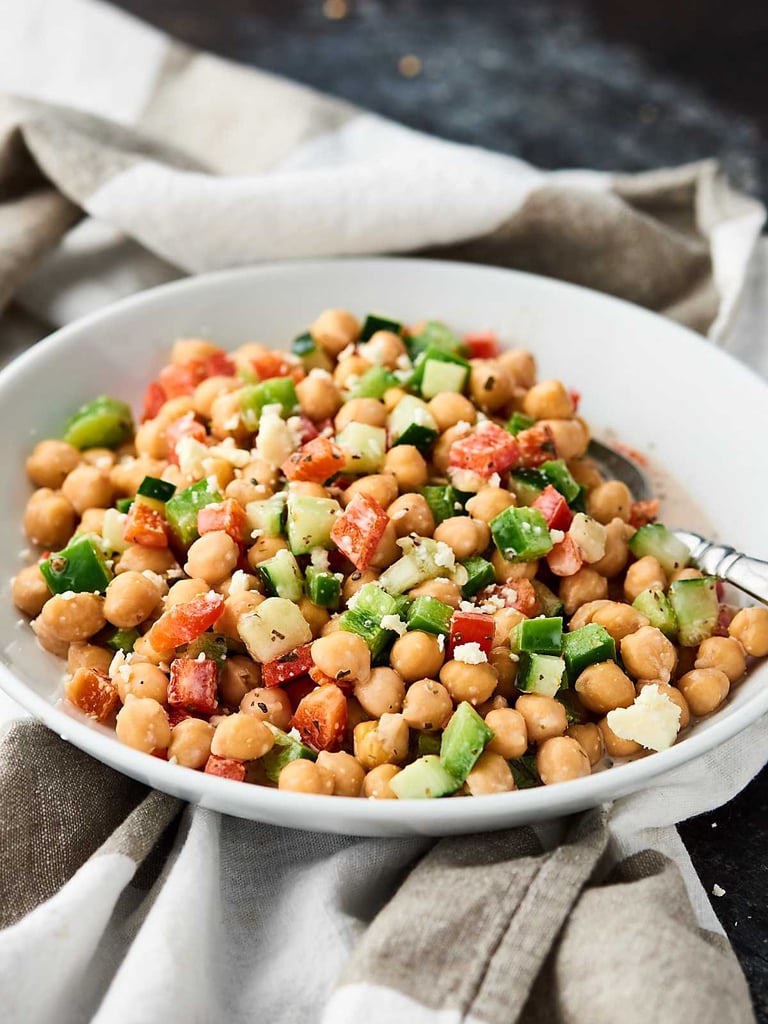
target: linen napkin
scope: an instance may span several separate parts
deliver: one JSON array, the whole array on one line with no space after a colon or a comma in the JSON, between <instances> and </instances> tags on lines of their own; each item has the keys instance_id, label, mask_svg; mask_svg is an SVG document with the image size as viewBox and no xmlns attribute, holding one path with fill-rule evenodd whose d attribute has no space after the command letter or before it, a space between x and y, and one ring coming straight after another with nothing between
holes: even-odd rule
<instances>
[{"instance_id":1,"label":"linen napkin","mask_svg":"<svg viewBox=\"0 0 768 1024\"><path fill-rule=\"evenodd\" d=\"M436 842L421 837L385 840L294 832L221 816L145 789L77 751L34 722L10 720L0 748L0 987L8 1022L227 1021L414 1021L437 1024L465 1021L745 1021L753 1019L746 984L673 825L732 798L765 763L766 722L638 794L568 821ZM191 51L112 9L80 0L31 0L4 15L0 67L0 115L0 303L8 303L1 336L7 354L44 330L150 284L200 270L301 256L395 252L430 253L533 270L603 289L674 317L759 360L740 298L763 217L761 205L732 191L711 162L630 177L578 171L545 174L512 158L432 139L282 80Z\"/></svg>"}]
</instances>

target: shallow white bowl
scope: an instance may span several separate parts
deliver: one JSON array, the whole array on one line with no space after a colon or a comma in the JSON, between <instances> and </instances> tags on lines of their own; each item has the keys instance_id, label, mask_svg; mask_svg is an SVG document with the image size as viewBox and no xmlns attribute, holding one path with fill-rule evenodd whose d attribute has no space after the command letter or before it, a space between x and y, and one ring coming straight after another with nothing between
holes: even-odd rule
<instances>
[{"instance_id":1,"label":"shallow white bowl","mask_svg":"<svg viewBox=\"0 0 768 1024\"><path fill-rule=\"evenodd\" d=\"M583 779L550 787L481 798L405 802L307 796L236 783L184 769L121 746L112 732L60 704L63 663L42 650L11 604L8 581L25 561L21 518L30 489L24 473L24 458L37 438L55 436L76 406L105 391L137 404L150 377L164 363L173 338L204 335L230 348L252 339L283 347L325 307L346 307L360 315L373 310L410 322L425 318L441 318L459 330L495 329L506 344L527 346L536 354L542 378L558 376L583 393L581 411L597 430L613 428L626 444L648 452L679 481L722 538L753 555L768 557L764 511L768 504L764 446L768 431L768 389L757 377L691 332L629 304L562 283L513 272L470 265L400 259L369 259L288 263L209 275L154 289L62 329L0 373L0 401L5 423L4 498L0 512L0 574L5 582L0 603L0 685L15 700L67 740L120 771L158 789L226 813L292 827L366 835L445 834L492 830L569 813L630 793L725 741L768 710L768 664L761 665L734 693L724 709L694 727L673 749Z\"/></svg>"}]
</instances>

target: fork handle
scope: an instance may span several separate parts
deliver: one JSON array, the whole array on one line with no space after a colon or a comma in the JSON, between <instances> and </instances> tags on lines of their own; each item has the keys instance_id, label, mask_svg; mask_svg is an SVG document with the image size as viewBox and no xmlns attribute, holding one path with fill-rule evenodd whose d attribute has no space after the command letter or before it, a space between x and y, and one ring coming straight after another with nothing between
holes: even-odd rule
<instances>
[{"instance_id":1,"label":"fork handle","mask_svg":"<svg viewBox=\"0 0 768 1024\"><path fill-rule=\"evenodd\" d=\"M709 544L700 552L696 552L696 561L700 569L708 575L714 575L730 583L760 602L768 604L768 562L745 555L727 546Z\"/></svg>"}]
</instances>

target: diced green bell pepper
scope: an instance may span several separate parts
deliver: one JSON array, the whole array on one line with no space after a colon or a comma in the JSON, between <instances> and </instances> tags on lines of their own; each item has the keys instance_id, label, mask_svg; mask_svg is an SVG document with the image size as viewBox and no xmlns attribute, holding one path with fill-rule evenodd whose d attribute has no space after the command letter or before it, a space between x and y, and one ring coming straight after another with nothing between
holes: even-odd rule
<instances>
[{"instance_id":1,"label":"diced green bell pepper","mask_svg":"<svg viewBox=\"0 0 768 1024\"><path fill-rule=\"evenodd\" d=\"M116 652L121 651L126 654L131 653L134 649L135 642L139 639L140 634L135 628L127 629L111 628L99 637L99 642L110 649Z\"/></svg>"},{"instance_id":2,"label":"diced green bell pepper","mask_svg":"<svg viewBox=\"0 0 768 1024\"><path fill-rule=\"evenodd\" d=\"M406 339L406 343L410 354L413 359L428 348L433 347L441 351L463 356L467 354L467 349L461 339L443 323L436 321L429 321L419 333Z\"/></svg>"},{"instance_id":3,"label":"diced green bell pepper","mask_svg":"<svg viewBox=\"0 0 768 1024\"><path fill-rule=\"evenodd\" d=\"M310 565L306 570L305 575L306 591L310 601L319 606L334 609L338 608L340 600L341 585L339 579L331 572L322 570Z\"/></svg>"},{"instance_id":4,"label":"diced green bell pepper","mask_svg":"<svg viewBox=\"0 0 768 1024\"><path fill-rule=\"evenodd\" d=\"M417 630L434 634L442 634L447 635L450 631L450 622L453 612L453 608L436 598L429 596L418 596L412 603L408 611L407 623L409 630Z\"/></svg>"},{"instance_id":5,"label":"diced green bell pepper","mask_svg":"<svg viewBox=\"0 0 768 1024\"><path fill-rule=\"evenodd\" d=\"M457 499L456 492L451 485L428 485L420 488L419 492L426 500L434 517L436 526L446 519L466 513L460 505L457 509Z\"/></svg>"},{"instance_id":6,"label":"diced green bell pepper","mask_svg":"<svg viewBox=\"0 0 768 1024\"><path fill-rule=\"evenodd\" d=\"M545 461L539 468L553 487L562 494L568 504L575 500L579 495L581 491L580 485L575 480L562 459Z\"/></svg>"},{"instance_id":7,"label":"diced green bell pepper","mask_svg":"<svg viewBox=\"0 0 768 1024\"><path fill-rule=\"evenodd\" d=\"M462 597L467 598L476 596L484 587L495 583L495 572L493 564L480 556L472 556L461 563L467 571L467 581L462 588Z\"/></svg>"},{"instance_id":8,"label":"diced green bell pepper","mask_svg":"<svg viewBox=\"0 0 768 1024\"><path fill-rule=\"evenodd\" d=\"M207 632L205 632L189 643L184 656L192 661L198 659L200 654L204 655L206 659L214 661L220 666L225 662L228 653L227 638L223 636Z\"/></svg>"},{"instance_id":9,"label":"diced green bell pepper","mask_svg":"<svg viewBox=\"0 0 768 1024\"><path fill-rule=\"evenodd\" d=\"M615 641L602 625L595 623L590 623L582 628L563 634L562 643L563 656L565 660L569 681L574 682L584 669L593 664L610 660L616 661Z\"/></svg>"},{"instance_id":10,"label":"diced green bell pepper","mask_svg":"<svg viewBox=\"0 0 768 1024\"><path fill-rule=\"evenodd\" d=\"M53 553L47 559L40 563L40 570L52 593L79 592L104 593L113 575L107 566L101 548L90 535L84 535L74 540L61 551Z\"/></svg>"},{"instance_id":11,"label":"diced green bell pepper","mask_svg":"<svg viewBox=\"0 0 768 1024\"><path fill-rule=\"evenodd\" d=\"M516 411L511 416L506 426L507 431L515 436L524 430L531 428L535 423L534 419Z\"/></svg>"},{"instance_id":12,"label":"diced green bell pepper","mask_svg":"<svg viewBox=\"0 0 768 1024\"><path fill-rule=\"evenodd\" d=\"M440 751L440 760L445 769L455 778L463 782L471 771L486 746L495 735L468 701L462 701L456 709L443 733Z\"/></svg>"},{"instance_id":13,"label":"diced green bell pepper","mask_svg":"<svg viewBox=\"0 0 768 1024\"><path fill-rule=\"evenodd\" d=\"M510 506L497 515L490 523L490 527L494 542L502 557L509 561L519 562L535 560L544 556L552 549L553 545L545 518L538 509L522 507Z\"/></svg>"},{"instance_id":14,"label":"diced green bell pepper","mask_svg":"<svg viewBox=\"0 0 768 1024\"><path fill-rule=\"evenodd\" d=\"M403 330L403 325L396 321L373 314L367 314L361 330L360 341L364 342L369 340L373 335L379 331L385 331L401 335Z\"/></svg>"},{"instance_id":15,"label":"diced green bell pepper","mask_svg":"<svg viewBox=\"0 0 768 1024\"><path fill-rule=\"evenodd\" d=\"M316 760L317 754L297 739L287 734L276 727L269 725L274 737L274 745L260 760L269 781L276 783L283 768L292 761L302 758L312 761Z\"/></svg>"},{"instance_id":16,"label":"diced green bell pepper","mask_svg":"<svg viewBox=\"0 0 768 1024\"><path fill-rule=\"evenodd\" d=\"M299 406L293 379L287 376L268 379L257 384L249 385L240 389L238 393L238 400L243 421L247 429L251 431L257 430L262 409L270 405L280 405L283 416L290 416L298 411Z\"/></svg>"},{"instance_id":17,"label":"diced green bell pepper","mask_svg":"<svg viewBox=\"0 0 768 1024\"><path fill-rule=\"evenodd\" d=\"M115 448L129 438L133 432L133 420L130 408L125 402L108 396L101 396L82 406L71 418L66 425L63 440L80 450L98 447Z\"/></svg>"},{"instance_id":18,"label":"diced green bell pepper","mask_svg":"<svg viewBox=\"0 0 768 1024\"><path fill-rule=\"evenodd\" d=\"M386 391L391 388L400 386L400 381L391 371L382 366L373 366L355 381L348 389L348 399L365 398L382 399Z\"/></svg>"},{"instance_id":19,"label":"diced green bell pepper","mask_svg":"<svg viewBox=\"0 0 768 1024\"><path fill-rule=\"evenodd\" d=\"M536 765L536 758L534 754L526 754L521 757L508 762L515 781L516 788L520 790L540 786L541 782Z\"/></svg>"},{"instance_id":20,"label":"diced green bell pepper","mask_svg":"<svg viewBox=\"0 0 768 1024\"><path fill-rule=\"evenodd\" d=\"M177 492L166 502L165 509L166 519L174 535L181 545L187 548L198 538L197 517L199 510L209 505L221 502L223 497L219 490L211 485L207 478Z\"/></svg>"},{"instance_id":21,"label":"diced green bell pepper","mask_svg":"<svg viewBox=\"0 0 768 1024\"><path fill-rule=\"evenodd\" d=\"M515 626L510 634L510 646L512 651L518 653L522 651L560 656L562 641L562 618L556 617L540 617L533 619L524 619Z\"/></svg>"}]
</instances>

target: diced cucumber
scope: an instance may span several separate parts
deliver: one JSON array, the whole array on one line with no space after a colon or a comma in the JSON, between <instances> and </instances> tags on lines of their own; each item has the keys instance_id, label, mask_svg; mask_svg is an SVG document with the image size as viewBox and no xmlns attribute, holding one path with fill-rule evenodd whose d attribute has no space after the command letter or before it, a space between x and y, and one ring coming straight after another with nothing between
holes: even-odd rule
<instances>
[{"instance_id":1,"label":"diced cucumber","mask_svg":"<svg viewBox=\"0 0 768 1024\"><path fill-rule=\"evenodd\" d=\"M551 655L521 652L519 656L517 676L515 684L520 692L535 693L548 696L554 696L563 684L566 664L562 658Z\"/></svg>"},{"instance_id":2,"label":"diced cucumber","mask_svg":"<svg viewBox=\"0 0 768 1024\"><path fill-rule=\"evenodd\" d=\"M666 574L670 575L679 569L686 567L690 561L690 552L686 545L676 537L662 523L654 523L640 527L630 539L629 546L632 553L637 558L648 556L656 557Z\"/></svg>"},{"instance_id":3,"label":"diced cucumber","mask_svg":"<svg viewBox=\"0 0 768 1024\"><path fill-rule=\"evenodd\" d=\"M184 656L191 660L198 660L201 654L208 660L215 661L220 667L228 656L228 638L214 633L206 632L189 643Z\"/></svg>"},{"instance_id":4,"label":"diced cucumber","mask_svg":"<svg viewBox=\"0 0 768 1024\"><path fill-rule=\"evenodd\" d=\"M414 799L437 798L450 795L460 788L461 782L448 772L437 755L429 754L419 758L407 766L390 780L390 786L399 799Z\"/></svg>"},{"instance_id":5,"label":"diced cucumber","mask_svg":"<svg viewBox=\"0 0 768 1024\"><path fill-rule=\"evenodd\" d=\"M440 390L462 391L469 375L470 363L462 357L451 352L446 352L435 346L428 346L417 358L409 385L414 390L420 390L425 397L434 397ZM452 371L447 380L452 376L461 383L459 388L449 387L441 388L431 395L427 396L424 390L424 377L430 362L452 366L458 368L463 372ZM431 368L430 373L437 373L439 378L440 366Z\"/></svg>"},{"instance_id":6,"label":"diced cucumber","mask_svg":"<svg viewBox=\"0 0 768 1024\"><path fill-rule=\"evenodd\" d=\"M259 576L264 582L270 594L282 598L293 601L299 601L303 595L303 580L301 570L293 555L289 550L281 549L273 557L257 565L256 570Z\"/></svg>"},{"instance_id":7,"label":"diced cucumber","mask_svg":"<svg viewBox=\"0 0 768 1024\"><path fill-rule=\"evenodd\" d=\"M386 391L391 388L400 386L400 381L391 371L382 366L375 365L368 370L348 389L348 398L367 398L382 399Z\"/></svg>"},{"instance_id":8,"label":"diced cucumber","mask_svg":"<svg viewBox=\"0 0 768 1024\"><path fill-rule=\"evenodd\" d=\"M360 475L380 472L383 466L386 448L386 432L384 428L350 421L336 437L336 443L344 450L346 457L344 472L354 475Z\"/></svg>"},{"instance_id":9,"label":"diced cucumber","mask_svg":"<svg viewBox=\"0 0 768 1024\"><path fill-rule=\"evenodd\" d=\"M409 337L405 340L411 356L414 360L420 353L431 347L442 351L464 356L467 352L466 347L460 338L446 325L437 321L429 321L418 334Z\"/></svg>"},{"instance_id":10,"label":"diced cucumber","mask_svg":"<svg viewBox=\"0 0 768 1024\"><path fill-rule=\"evenodd\" d=\"M137 495L159 502L163 506L173 496L176 491L176 486L171 483L155 477L149 476L145 476L138 488Z\"/></svg>"},{"instance_id":11,"label":"diced cucumber","mask_svg":"<svg viewBox=\"0 0 768 1024\"><path fill-rule=\"evenodd\" d=\"M544 556L552 549L553 545L545 518L539 509L510 506L497 515L490 523L491 534L498 550L504 559L517 562L532 561Z\"/></svg>"},{"instance_id":12,"label":"diced cucumber","mask_svg":"<svg viewBox=\"0 0 768 1024\"><path fill-rule=\"evenodd\" d=\"M536 653L560 656L562 641L562 617L541 617L533 619L524 619L515 626L510 634L510 646L512 651L518 653L522 651L530 653Z\"/></svg>"},{"instance_id":13,"label":"diced cucumber","mask_svg":"<svg viewBox=\"0 0 768 1024\"><path fill-rule=\"evenodd\" d=\"M63 440L80 450L98 447L115 448L130 437L133 432L133 421L130 407L123 401L103 395L84 405L71 417L66 426Z\"/></svg>"},{"instance_id":14,"label":"diced cucumber","mask_svg":"<svg viewBox=\"0 0 768 1024\"><path fill-rule=\"evenodd\" d=\"M292 353L300 358L304 369L308 371L316 368L330 371L334 365L327 354L315 341L307 331L295 339L291 347Z\"/></svg>"},{"instance_id":15,"label":"diced cucumber","mask_svg":"<svg viewBox=\"0 0 768 1024\"><path fill-rule=\"evenodd\" d=\"M107 553L123 553L131 544L123 538L127 519L127 515L114 508L106 509L102 525L102 546Z\"/></svg>"},{"instance_id":16,"label":"diced cucumber","mask_svg":"<svg viewBox=\"0 0 768 1024\"><path fill-rule=\"evenodd\" d=\"M520 790L540 786L541 780L536 767L536 758L535 754L526 754L521 757L508 762L514 778L516 788Z\"/></svg>"},{"instance_id":17,"label":"diced cucumber","mask_svg":"<svg viewBox=\"0 0 768 1024\"><path fill-rule=\"evenodd\" d=\"M466 513L460 505L457 509L457 493L451 485L428 485L420 488L419 492L426 500L434 517L436 526L446 519Z\"/></svg>"},{"instance_id":18,"label":"diced cucumber","mask_svg":"<svg viewBox=\"0 0 768 1024\"><path fill-rule=\"evenodd\" d=\"M454 552L446 545L429 538L403 538L400 542L404 555L386 569L379 579L379 586L394 595L404 593L424 581L441 577L449 577L461 587L466 582L467 574L462 565L456 565Z\"/></svg>"},{"instance_id":19,"label":"diced cucumber","mask_svg":"<svg viewBox=\"0 0 768 1024\"><path fill-rule=\"evenodd\" d=\"M568 504L578 497L581 488L568 469L563 459L545 461L539 468L552 486L562 494Z\"/></svg>"},{"instance_id":20,"label":"diced cucumber","mask_svg":"<svg viewBox=\"0 0 768 1024\"><path fill-rule=\"evenodd\" d=\"M276 597L269 597L254 609L241 615L237 623L238 632L252 658L259 663L272 661L312 640L311 630L300 609L293 601Z\"/></svg>"},{"instance_id":21,"label":"diced cucumber","mask_svg":"<svg viewBox=\"0 0 768 1024\"><path fill-rule=\"evenodd\" d=\"M270 405L280 405L284 416L290 416L298 411L299 405L292 377L276 377L268 379L257 384L245 386L237 392L239 405L243 421L247 429L251 431L257 430L262 409Z\"/></svg>"},{"instance_id":22,"label":"diced cucumber","mask_svg":"<svg viewBox=\"0 0 768 1024\"><path fill-rule=\"evenodd\" d=\"M506 426L507 431L515 436L524 430L531 428L535 423L534 419L516 411L511 416Z\"/></svg>"},{"instance_id":23,"label":"diced cucumber","mask_svg":"<svg viewBox=\"0 0 768 1024\"><path fill-rule=\"evenodd\" d=\"M567 689L561 689L555 696L558 701L564 706L566 713L566 720L568 725L577 724L582 724L589 721L589 716L586 710L582 704L578 695L575 691Z\"/></svg>"},{"instance_id":24,"label":"diced cucumber","mask_svg":"<svg viewBox=\"0 0 768 1024\"><path fill-rule=\"evenodd\" d=\"M664 591L659 588L650 588L641 592L633 602L633 607L641 614L647 617L650 625L660 629L667 637L675 638L678 629L677 618L674 610Z\"/></svg>"},{"instance_id":25,"label":"diced cucumber","mask_svg":"<svg viewBox=\"0 0 768 1024\"><path fill-rule=\"evenodd\" d=\"M361 588L353 600L353 605L339 617L339 627L343 630L355 633L363 638L370 648L373 656L378 656L395 636L394 632L382 625L382 619L389 615L398 615L398 604L395 598L371 582Z\"/></svg>"},{"instance_id":26,"label":"diced cucumber","mask_svg":"<svg viewBox=\"0 0 768 1024\"><path fill-rule=\"evenodd\" d=\"M615 641L603 626L596 623L590 623L584 627L564 634L562 640L562 648L569 681L574 682L584 669L593 664L610 660L616 661Z\"/></svg>"},{"instance_id":27,"label":"diced cucumber","mask_svg":"<svg viewBox=\"0 0 768 1024\"><path fill-rule=\"evenodd\" d=\"M677 580L670 585L668 592L669 600L678 622L678 641L682 646L691 647L696 646L704 640L712 636L719 616L719 605L716 586L718 581L713 576L684 580Z\"/></svg>"},{"instance_id":28,"label":"diced cucumber","mask_svg":"<svg viewBox=\"0 0 768 1024\"><path fill-rule=\"evenodd\" d=\"M286 492L279 492L268 499L250 502L245 507L247 522L250 531L260 531L262 535L269 537L280 536L283 532L283 525L286 506Z\"/></svg>"},{"instance_id":29,"label":"diced cucumber","mask_svg":"<svg viewBox=\"0 0 768 1024\"><path fill-rule=\"evenodd\" d=\"M425 402L411 395L405 395L390 413L388 420L388 426L390 442L392 446L403 444L413 445L421 451L425 451L437 437L439 432L436 423Z\"/></svg>"},{"instance_id":30,"label":"diced cucumber","mask_svg":"<svg viewBox=\"0 0 768 1024\"><path fill-rule=\"evenodd\" d=\"M81 592L104 593L113 575L106 564L100 544L91 535L84 535L74 540L63 550L53 553L38 566L52 594L60 594L68 592Z\"/></svg>"},{"instance_id":31,"label":"diced cucumber","mask_svg":"<svg viewBox=\"0 0 768 1024\"><path fill-rule=\"evenodd\" d=\"M426 399L430 399L443 392L462 393L467 383L469 369L459 365L433 359L428 359L425 364L420 388L422 396Z\"/></svg>"},{"instance_id":32,"label":"diced cucumber","mask_svg":"<svg viewBox=\"0 0 768 1024\"><path fill-rule=\"evenodd\" d=\"M322 570L310 565L306 568L305 578L307 595L312 602L318 606L333 609L338 608L340 600L341 584L336 575L328 571Z\"/></svg>"},{"instance_id":33,"label":"diced cucumber","mask_svg":"<svg viewBox=\"0 0 768 1024\"><path fill-rule=\"evenodd\" d=\"M400 322L374 314L367 314L361 330L360 341L364 342L369 340L373 335L379 331L385 331L400 335L402 334L403 326Z\"/></svg>"},{"instance_id":34,"label":"diced cucumber","mask_svg":"<svg viewBox=\"0 0 768 1024\"><path fill-rule=\"evenodd\" d=\"M467 572L467 581L462 588L462 597L467 598L474 596L486 586L495 583L495 572L493 564L480 556L473 556L465 560L462 564Z\"/></svg>"},{"instance_id":35,"label":"diced cucumber","mask_svg":"<svg viewBox=\"0 0 768 1024\"><path fill-rule=\"evenodd\" d=\"M447 635L450 631L450 622L453 612L453 608L436 598L429 596L420 596L413 601L408 611L407 625L410 630L417 630L434 634L443 634Z\"/></svg>"},{"instance_id":36,"label":"diced cucumber","mask_svg":"<svg viewBox=\"0 0 768 1024\"><path fill-rule=\"evenodd\" d=\"M537 596L543 614L548 617L561 616L563 612L563 601L545 584L535 579L531 581Z\"/></svg>"},{"instance_id":37,"label":"diced cucumber","mask_svg":"<svg viewBox=\"0 0 768 1024\"><path fill-rule=\"evenodd\" d=\"M439 755L441 743L441 734L420 731L417 736L416 747L418 758L427 755Z\"/></svg>"},{"instance_id":38,"label":"diced cucumber","mask_svg":"<svg viewBox=\"0 0 768 1024\"><path fill-rule=\"evenodd\" d=\"M515 495L520 505L531 505L539 496L549 482L540 470L532 468L518 470L510 474L510 489Z\"/></svg>"},{"instance_id":39,"label":"diced cucumber","mask_svg":"<svg viewBox=\"0 0 768 1024\"><path fill-rule=\"evenodd\" d=\"M276 783L283 768L292 761L302 758L315 761L317 754L298 740L270 723L266 723L274 738L274 746L261 758L261 763L269 780Z\"/></svg>"},{"instance_id":40,"label":"diced cucumber","mask_svg":"<svg viewBox=\"0 0 768 1024\"><path fill-rule=\"evenodd\" d=\"M451 717L443 733L440 751L440 759L445 769L455 778L463 783L487 745L495 735L468 701L462 701Z\"/></svg>"},{"instance_id":41,"label":"diced cucumber","mask_svg":"<svg viewBox=\"0 0 768 1024\"><path fill-rule=\"evenodd\" d=\"M353 599L353 606L356 610L363 611L371 615L379 621L385 616L398 614L398 605L397 600L374 583L367 583L362 586Z\"/></svg>"},{"instance_id":42,"label":"diced cucumber","mask_svg":"<svg viewBox=\"0 0 768 1024\"><path fill-rule=\"evenodd\" d=\"M316 547L329 549L333 546L330 536L332 527L341 510L340 506L336 500L316 497L302 494L290 494L287 501L287 535L290 548L294 555L308 554Z\"/></svg>"},{"instance_id":43,"label":"diced cucumber","mask_svg":"<svg viewBox=\"0 0 768 1024\"><path fill-rule=\"evenodd\" d=\"M166 519L177 540L185 547L189 547L198 537L197 516L200 509L212 504L221 502L223 497L219 490L206 478L181 491L176 492L166 503L165 508Z\"/></svg>"}]
</instances>

